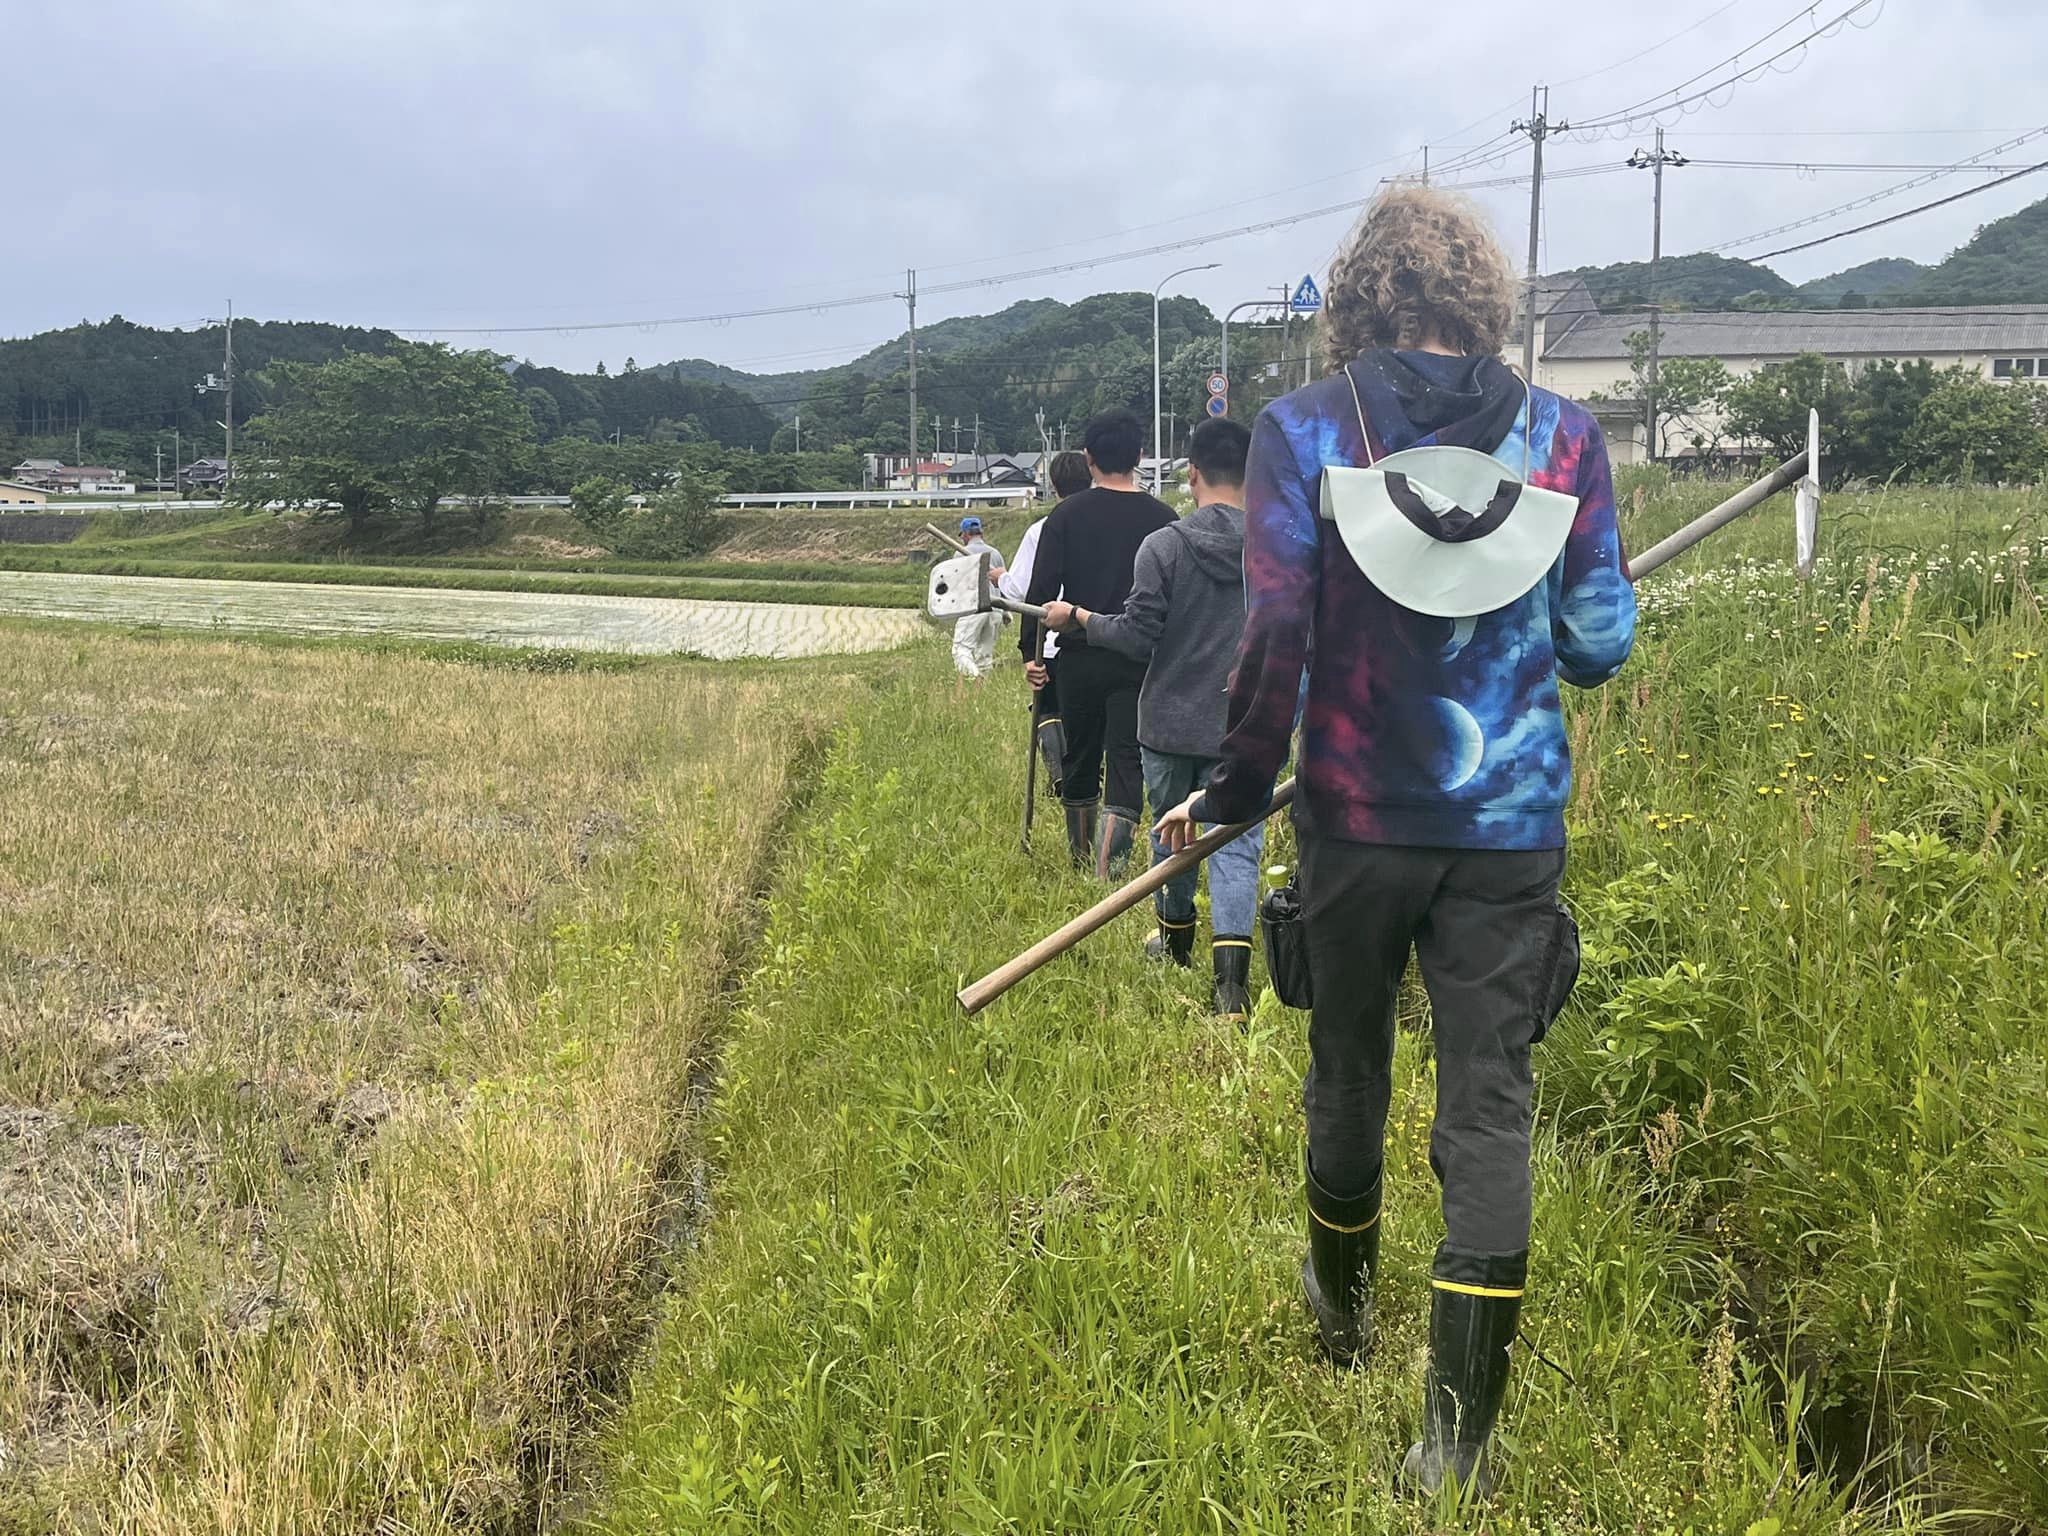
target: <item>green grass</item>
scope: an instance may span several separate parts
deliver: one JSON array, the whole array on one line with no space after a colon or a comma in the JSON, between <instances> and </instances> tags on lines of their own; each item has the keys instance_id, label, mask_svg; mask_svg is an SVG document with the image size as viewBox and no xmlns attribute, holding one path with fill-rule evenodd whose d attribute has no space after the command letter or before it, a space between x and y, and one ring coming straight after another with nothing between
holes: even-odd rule
<instances>
[{"instance_id":1,"label":"green grass","mask_svg":"<svg viewBox=\"0 0 2048 1536\"><path fill-rule=\"evenodd\" d=\"M2040 552L2020 566L2001 553L2014 499L1924 495L1868 505L1836 497L1838 524L1921 534L1922 552L1870 567L1847 542L1804 590L1779 565L1695 562L1647 587L1645 639L1627 674L1574 713L1580 784L1570 887L1589 959L1577 1001L1540 1052L1535 1249L1525 1336L1505 1421L1506 1485L1487 1527L1502 1531L1751 1532L2027 1526L2048 1519L2042 1404L2048 1401L2046 910L2040 898L2048 782ZM1206 1018L1202 981L1146 967L1133 915L969 1020L952 992L1079 909L1093 889L1065 869L1049 814L1029 860L1015 846L1025 727L1015 680L959 691L932 661L842 732L776 887L760 962L743 991L713 1123L719 1207L613 1445L608 1531L1426 1531L1441 1515L1396 1500L1391 1475L1416 1425L1428 1258L1440 1231L1426 1149L1434 1084L1426 1033L1404 1030L1397 1057L1381 1348L1368 1369L1340 1377L1318 1362L1299 1295L1302 1019L1263 999L1248 1030Z\"/></svg>"}]
</instances>

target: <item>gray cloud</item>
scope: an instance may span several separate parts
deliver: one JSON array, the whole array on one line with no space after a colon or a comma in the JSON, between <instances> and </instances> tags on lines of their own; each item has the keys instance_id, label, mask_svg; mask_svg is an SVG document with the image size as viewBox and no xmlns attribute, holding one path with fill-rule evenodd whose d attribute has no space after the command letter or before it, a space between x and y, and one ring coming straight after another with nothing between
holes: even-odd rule
<instances>
[{"instance_id":1,"label":"gray cloud","mask_svg":"<svg viewBox=\"0 0 2048 1536\"><path fill-rule=\"evenodd\" d=\"M233 298L240 313L402 326L531 325L691 313L889 289L913 263L930 283L1137 246L1361 196L1425 141L1482 118L1464 144L1506 128L1535 77L1571 80L1658 42L1723 4L1585 0L1566 11L1500 0L1419 9L1353 0L1299 0L1268 8L1047 0L1031 6L521 0L72 0L9 20L18 195L36 219L4 254L14 333L120 312L149 323L194 324ZM2032 125L2048 10L2028 0L1890 0L1873 25L1814 44L1795 70L1736 87L1729 102L1671 125L1672 146L1710 158L1913 161L1954 159ZM900 330L900 305L713 326L475 339L565 366L698 355L768 368L830 362ZM1174 285L1221 308L1324 263L1347 223L1339 216L1170 256L931 300L920 318L993 309L1021 297L1149 287L1176 264L1222 262ZM1687 168L1668 183L1666 250L1684 251L1814 212L1901 178ZM1553 113L1582 119L1639 100L1734 51L1792 14L1787 0L1740 0L1702 27L1635 63L1556 89ZM1559 180L1547 198L1546 266L1647 255L1649 178L1622 174ZM1796 279L1890 253L1934 260L1984 222L2048 193L2048 175L1781 264ZM1613 164L1646 135L1589 144L1556 140L1553 167ZM1525 190L1479 192L1517 253L1526 237ZM1953 182L1873 208L1872 217L1958 187ZM1526 148L1483 175L1523 170Z\"/></svg>"}]
</instances>

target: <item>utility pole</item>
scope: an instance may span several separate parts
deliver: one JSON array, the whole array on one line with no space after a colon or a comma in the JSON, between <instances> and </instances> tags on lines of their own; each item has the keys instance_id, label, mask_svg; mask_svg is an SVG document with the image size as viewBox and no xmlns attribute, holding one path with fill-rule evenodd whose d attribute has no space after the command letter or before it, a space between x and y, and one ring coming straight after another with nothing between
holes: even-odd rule
<instances>
[{"instance_id":1,"label":"utility pole","mask_svg":"<svg viewBox=\"0 0 2048 1536\"><path fill-rule=\"evenodd\" d=\"M899 296L906 299L908 306L909 397L908 482L910 490L916 490L916 464L919 452L918 431L916 327L916 274L914 269L908 269L906 276L906 292Z\"/></svg>"},{"instance_id":2,"label":"utility pole","mask_svg":"<svg viewBox=\"0 0 2048 1536\"><path fill-rule=\"evenodd\" d=\"M1661 318L1658 284L1658 274L1661 255L1661 230L1664 172L1666 166L1682 166L1689 162L1683 155L1665 149L1664 130L1661 126L1656 129L1654 152L1635 151L1627 163L1633 168L1653 170L1653 240L1648 281L1650 312L1649 348L1645 386L1645 413L1647 432L1647 452L1652 463L1660 457L1659 424L1658 420Z\"/></svg>"},{"instance_id":3,"label":"utility pole","mask_svg":"<svg viewBox=\"0 0 2048 1536\"><path fill-rule=\"evenodd\" d=\"M224 416L225 446L225 466L223 480L223 489L232 482L233 470L234 414L234 371L235 359L232 340L233 314L231 300L228 305L225 325L224 374L225 411Z\"/></svg>"},{"instance_id":4,"label":"utility pole","mask_svg":"<svg viewBox=\"0 0 2048 1536\"><path fill-rule=\"evenodd\" d=\"M794 417L794 432L795 436L794 453L801 455L801 412L799 406Z\"/></svg>"},{"instance_id":5,"label":"utility pole","mask_svg":"<svg viewBox=\"0 0 2048 1536\"><path fill-rule=\"evenodd\" d=\"M157 496L162 499L162 477L161 473L162 459L161 443L159 438L154 445L155 451L156 474L155 475Z\"/></svg>"},{"instance_id":6,"label":"utility pole","mask_svg":"<svg viewBox=\"0 0 2048 1536\"><path fill-rule=\"evenodd\" d=\"M1523 360L1525 381L1534 385L1537 318L1536 314L1541 218L1541 204L1544 143L1550 133L1569 129L1569 123L1551 124L1547 116L1548 87L1532 87L1532 103L1530 119L1513 124L1513 131L1524 133L1532 140L1533 153L1531 204L1524 310Z\"/></svg>"}]
</instances>

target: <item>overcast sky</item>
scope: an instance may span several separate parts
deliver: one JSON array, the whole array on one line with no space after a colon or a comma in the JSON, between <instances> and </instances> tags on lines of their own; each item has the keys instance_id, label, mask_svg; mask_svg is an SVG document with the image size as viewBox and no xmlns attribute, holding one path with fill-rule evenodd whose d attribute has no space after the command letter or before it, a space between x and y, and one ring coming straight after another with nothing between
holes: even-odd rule
<instances>
[{"instance_id":1,"label":"overcast sky","mask_svg":"<svg viewBox=\"0 0 2048 1536\"><path fill-rule=\"evenodd\" d=\"M410 328L555 325L689 315L891 291L913 264L929 286L1153 245L1359 198L1431 140L1437 166L1525 114L1530 84L1553 82L1552 117L1587 121L1634 106L1800 16L1752 59L1813 29L1791 0L1583 0L1567 5L1491 0L1397 6L1385 0L1288 0L1275 5L1030 0L1006 5L760 0L13 0L6 24L16 223L0 251L6 335L120 314L148 324L193 325L220 312ZM1701 159L1947 163L2038 125L2048 12L2042 0L1875 0L1845 29L1669 126L1670 148ZM828 365L900 332L903 306L887 303L724 323L448 338L574 368L700 355L758 371ZM1221 310L1326 265L1348 213L1191 249L925 299L919 320L994 310L1020 298L1149 288L1179 265L1221 263L1170 285ZM1668 173L1665 250L1683 252L1739 238L1895 184L1908 173L1688 168ZM1647 257L1650 177L1623 173L1559 180L1546 191L1545 267ZM2048 174L1774 264L1795 281L1885 254L1936 260L1984 222L2048 194ZM1552 140L1551 169L1614 164L1650 138L1648 127L1596 141ZM1957 177L1735 254L1751 254L1896 211L1986 178ZM1520 261L1527 240L1524 186L1477 192ZM1474 177L1527 173L1527 144ZM2048 158L2046 138L1994 158L2012 166ZM1811 14L1825 22L1854 0L1822 0Z\"/></svg>"}]
</instances>

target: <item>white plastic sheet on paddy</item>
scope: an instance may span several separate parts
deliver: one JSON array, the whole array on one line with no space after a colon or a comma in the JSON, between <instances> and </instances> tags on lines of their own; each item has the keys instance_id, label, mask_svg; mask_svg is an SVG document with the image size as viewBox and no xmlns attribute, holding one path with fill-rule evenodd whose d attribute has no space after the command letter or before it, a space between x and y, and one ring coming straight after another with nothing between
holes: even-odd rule
<instances>
[{"instance_id":1,"label":"white plastic sheet on paddy","mask_svg":"<svg viewBox=\"0 0 2048 1536\"><path fill-rule=\"evenodd\" d=\"M497 592L0 571L0 613L42 618L313 635L366 635L642 654L691 653L720 659L805 656L887 649L930 631L913 610L573 594Z\"/></svg>"}]
</instances>

